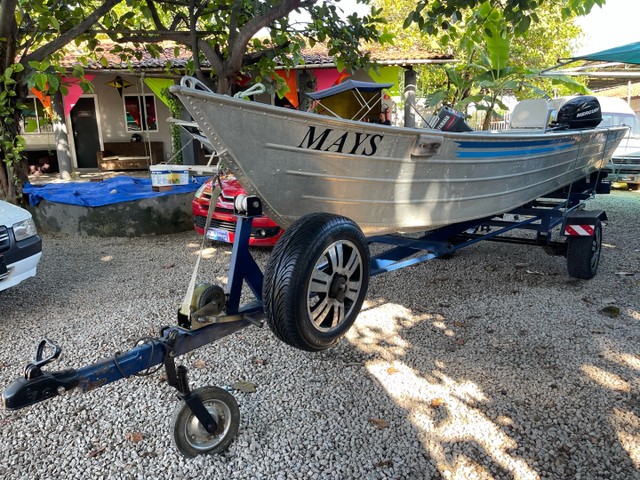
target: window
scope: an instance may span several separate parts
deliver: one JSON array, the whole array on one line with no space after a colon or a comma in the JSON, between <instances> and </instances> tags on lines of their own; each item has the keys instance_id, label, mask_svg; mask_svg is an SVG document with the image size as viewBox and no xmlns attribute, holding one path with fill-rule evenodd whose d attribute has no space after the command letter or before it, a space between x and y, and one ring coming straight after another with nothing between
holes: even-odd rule
<instances>
[{"instance_id":1,"label":"window","mask_svg":"<svg viewBox=\"0 0 640 480\"><path fill-rule=\"evenodd\" d=\"M157 131L157 124L155 98L153 95L124 95L124 101L126 121L126 131L130 132L137 131Z\"/></svg>"},{"instance_id":2,"label":"window","mask_svg":"<svg viewBox=\"0 0 640 480\"><path fill-rule=\"evenodd\" d=\"M23 112L21 125L23 133L28 134L35 134L52 132L53 130L51 119L47 113L46 113L42 104L36 97L28 97L25 102L25 108Z\"/></svg>"}]
</instances>

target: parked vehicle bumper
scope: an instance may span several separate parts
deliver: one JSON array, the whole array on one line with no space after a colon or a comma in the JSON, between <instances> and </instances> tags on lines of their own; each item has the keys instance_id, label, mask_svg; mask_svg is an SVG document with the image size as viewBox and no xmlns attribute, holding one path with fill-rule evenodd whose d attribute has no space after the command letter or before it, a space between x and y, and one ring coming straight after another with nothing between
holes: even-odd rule
<instances>
[{"instance_id":1,"label":"parked vehicle bumper","mask_svg":"<svg viewBox=\"0 0 640 480\"><path fill-rule=\"evenodd\" d=\"M41 252L35 254L23 259L7 265L7 270L6 274L0 276L0 291L14 286L27 279L36 275L37 266L40 260Z\"/></svg>"}]
</instances>

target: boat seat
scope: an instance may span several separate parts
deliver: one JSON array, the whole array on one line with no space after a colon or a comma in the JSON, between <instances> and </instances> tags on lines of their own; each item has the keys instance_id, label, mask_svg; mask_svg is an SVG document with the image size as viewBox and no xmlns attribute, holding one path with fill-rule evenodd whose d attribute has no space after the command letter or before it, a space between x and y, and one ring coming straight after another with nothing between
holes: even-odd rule
<instances>
[{"instance_id":1,"label":"boat seat","mask_svg":"<svg viewBox=\"0 0 640 480\"><path fill-rule=\"evenodd\" d=\"M545 99L527 99L519 102L515 107L511 115L509 129L546 129L549 123L552 110Z\"/></svg>"}]
</instances>

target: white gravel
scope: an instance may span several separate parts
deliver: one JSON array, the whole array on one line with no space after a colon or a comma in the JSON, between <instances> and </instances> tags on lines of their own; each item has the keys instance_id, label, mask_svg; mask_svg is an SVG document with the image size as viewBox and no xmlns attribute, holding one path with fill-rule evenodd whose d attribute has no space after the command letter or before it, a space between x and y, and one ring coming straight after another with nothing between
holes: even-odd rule
<instances>
[{"instance_id":1,"label":"white gravel","mask_svg":"<svg viewBox=\"0 0 640 480\"><path fill-rule=\"evenodd\" d=\"M91 392L57 398L17 412L0 411L0 476L5 479L133 479L162 478L255 479L503 479L640 479L640 193L616 191L589 203L589 208L604 208L611 219L604 231L604 249L598 275L589 282L568 277L565 258L547 256L541 249L484 242L458 252L452 259L439 260L372 278L366 306L345 340L329 351L314 354L298 351L278 341L267 328L250 327L181 358L190 369L191 386L226 385L242 380L257 384L257 393L235 393L242 415L238 438L224 454L185 459L172 447L169 421L177 402L174 390L161 381L161 374L117 382ZM125 239L44 235L44 253L37 277L0 295L0 389L22 374L41 336L49 336L64 348L56 368L77 368L130 348L139 337L157 334L161 326L173 324L199 248L199 238L192 231L168 236ZM219 245L209 250L201 272L201 280L224 282L231 248ZM612 304L621 310L616 318L600 310ZM258 263L266 262L267 252L257 251Z\"/></svg>"}]
</instances>

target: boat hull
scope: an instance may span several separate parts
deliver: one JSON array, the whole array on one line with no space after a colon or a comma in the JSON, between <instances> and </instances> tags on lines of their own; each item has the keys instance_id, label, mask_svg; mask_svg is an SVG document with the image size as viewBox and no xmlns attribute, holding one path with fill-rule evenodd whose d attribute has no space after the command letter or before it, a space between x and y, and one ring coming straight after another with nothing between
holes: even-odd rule
<instances>
[{"instance_id":1,"label":"boat hull","mask_svg":"<svg viewBox=\"0 0 640 480\"><path fill-rule=\"evenodd\" d=\"M172 87L226 164L249 194L261 196L267 214L285 229L303 215L313 212L327 212L345 216L355 221L366 235L428 229L505 212L545 195L603 168L626 131L626 126L546 133L541 131L534 133L521 131L460 133L386 126L340 119L275 107L184 87Z\"/></svg>"}]
</instances>

